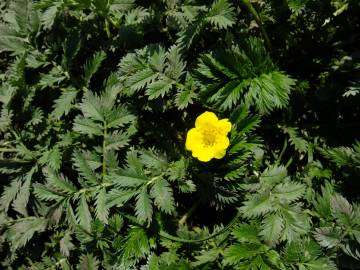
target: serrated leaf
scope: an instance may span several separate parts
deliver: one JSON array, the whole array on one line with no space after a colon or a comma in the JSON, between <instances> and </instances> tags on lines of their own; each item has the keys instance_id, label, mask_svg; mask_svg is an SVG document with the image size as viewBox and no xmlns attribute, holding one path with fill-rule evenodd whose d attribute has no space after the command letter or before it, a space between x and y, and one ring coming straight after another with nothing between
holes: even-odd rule
<instances>
[{"instance_id":1,"label":"serrated leaf","mask_svg":"<svg viewBox=\"0 0 360 270\"><path fill-rule=\"evenodd\" d=\"M91 225L92 219L88 204L87 203L86 199L85 194L82 194L78 203L77 206L76 212L77 218L78 223L87 231L90 232L91 230Z\"/></svg>"},{"instance_id":2,"label":"serrated leaf","mask_svg":"<svg viewBox=\"0 0 360 270\"><path fill-rule=\"evenodd\" d=\"M58 194L52 190L49 189L44 186L37 183L38 184L34 184L34 192L35 196L41 200L46 201L53 201L51 200L58 201L64 199L64 195L60 194Z\"/></svg>"},{"instance_id":3,"label":"serrated leaf","mask_svg":"<svg viewBox=\"0 0 360 270\"><path fill-rule=\"evenodd\" d=\"M263 220L261 224L261 229L260 234L263 238L264 240L269 242L273 244L277 243L277 242L280 238L280 236L284 227L284 221L280 215L272 214L266 216Z\"/></svg>"},{"instance_id":4,"label":"serrated leaf","mask_svg":"<svg viewBox=\"0 0 360 270\"><path fill-rule=\"evenodd\" d=\"M174 202L173 191L168 182L162 178L161 178L157 180L156 180L154 184L151 188L150 193L153 199L156 206L163 211L168 214L171 214L175 209Z\"/></svg>"},{"instance_id":5,"label":"serrated leaf","mask_svg":"<svg viewBox=\"0 0 360 270\"><path fill-rule=\"evenodd\" d=\"M65 257L69 257L70 253L70 251L74 249L75 247L71 241L72 240L71 236L71 232L70 231L66 231L64 236L63 237L60 241L60 251Z\"/></svg>"},{"instance_id":6,"label":"serrated leaf","mask_svg":"<svg viewBox=\"0 0 360 270\"><path fill-rule=\"evenodd\" d=\"M97 270L99 269L99 265L100 263L96 256L90 253L86 254L85 254L80 257L80 261L77 266L77 269L80 270Z\"/></svg>"},{"instance_id":7,"label":"serrated leaf","mask_svg":"<svg viewBox=\"0 0 360 270\"><path fill-rule=\"evenodd\" d=\"M151 251L150 250L149 240L143 228L135 227L129 231L129 232L127 236L126 241L123 246L122 253L122 260L124 263L128 263L133 264L137 262L147 254Z\"/></svg>"},{"instance_id":8,"label":"serrated leaf","mask_svg":"<svg viewBox=\"0 0 360 270\"><path fill-rule=\"evenodd\" d=\"M174 83L172 80L166 77L160 77L159 79L151 83L147 86L146 94L148 95L150 100L160 97L160 96L163 97L167 94L172 87Z\"/></svg>"},{"instance_id":9,"label":"serrated leaf","mask_svg":"<svg viewBox=\"0 0 360 270\"><path fill-rule=\"evenodd\" d=\"M218 259L219 256L221 251L219 248L212 248L214 249L206 250L202 250L200 254L195 256L196 261L192 263L193 266L197 266L208 263L212 262Z\"/></svg>"},{"instance_id":10,"label":"serrated leaf","mask_svg":"<svg viewBox=\"0 0 360 270\"><path fill-rule=\"evenodd\" d=\"M263 215L273 210L273 207L271 203L271 197L267 194L260 194L262 195L253 196L247 201L245 201L242 207L240 207L241 211L243 212L244 216L251 218L251 217L255 217Z\"/></svg>"},{"instance_id":11,"label":"serrated leaf","mask_svg":"<svg viewBox=\"0 0 360 270\"><path fill-rule=\"evenodd\" d=\"M75 151L73 155L72 162L73 160L74 165L77 169L78 173L88 182L91 184L96 185L98 184L98 180L96 175L94 171L90 165L88 161L85 157L84 154L77 151Z\"/></svg>"},{"instance_id":12,"label":"serrated leaf","mask_svg":"<svg viewBox=\"0 0 360 270\"><path fill-rule=\"evenodd\" d=\"M43 172L47 180L47 185L53 189L54 191L58 191L64 194L72 195L73 193L77 192L77 188L64 176L62 174L58 174L56 173L51 169L47 167L43 169Z\"/></svg>"},{"instance_id":13,"label":"serrated leaf","mask_svg":"<svg viewBox=\"0 0 360 270\"><path fill-rule=\"evenodd\" d=\"M234 9L230 3L226 0L217 0L213 2L213 3L206 18L206 19L214 25L221 29L225 29L231 26L235 23L235 14Z\"/></svg>"},{"instance_id":14,"label":"serrated leaf","mask_svg":"<svg viewBox=\"0 0 360 270\"><path fill-rule=\"evenodd\" d=\"M92 119L96 121L104 122L105 120L104 115L104 111L101 98L99 97L95 94L89 91L85 93L81 105L80 103L80 108L84 115L84 116Z\"/></svg>"},{"instance_id":15,"label":"serrated leaf","mask_svg":"<svg viewBox=\"0 0 360 270\"><path fill-rule=\"evenodd\" d=\"M91 135L103 136L103 130L101 125L88 118L83 117L81 116L77 116L74 121L74 123L73 130L82 134Z\"/></svg>"},{"instance_id":16,"label":"serrated leaf","mask_svg":"<svg viewBox=\"0 0 360 270\"><path fill-rule=\"evenodd\" d=\"M114 189L109 192L108 192L106 200L106 207L109 208L110 208L116 205L117 206L121 207L124 204L137 194L139 192L136 190L122 190Z\"/></svg>"},{"instance_id":17,"label":"serrated leaf","mask_svg":"<svg viewBox=\"0 0 360 270\"><path fill-rule=\"evenodd\" d=\"M224 254L223 264L226 265L235 265L239 263L240 261L244 260L249 259L257 255L258 251L257 250L259 246L256 244L248 244L243 243L239 244L235 244L230 246L225 249Z\"/></svg>"},{"instance_id":18,"label":"serrated leaf","mask_svg":"<svg viewBox=\"0 0 360 270\"><path fill-rule=\"evenodd\" d=\"M179 79L183 74L186 67L185 63L184 62L181 58L181 51L179 47L177 46L173 46L169 48L167 55L167 66L165 70L165 74L170 78L175 81L178 81Z\"/></svg>"},{"instance_id":19,"label":"serrated leaf","mask_svg":"<svg viewBox=\"0 0 360 270\"><path fill-rule=\"evenodd\" d=\"M126 82L126 86L128 87L134 92L138 91L144 88L155 79L158 77L158 73L154 72L153 70L149 68L144 68L146 69L141 70L130 76Z\"/></svg>"},{"instance_id":20,"label":"serrated leaf","mask_svg":"<svg viewBox=\"0 0 360 270\"><path fill-rule=\"evenodd\" d=\"M37 218L33 217L35 218L25 220L21 220L17 221L14 225L12 225L6 233L7 237L10 241L12 244L12 249L15 250L22 247L26 245L26 244L33 236L35 232L41 232L45 230L47 224L47 220L42 218Z\"/></svg>"},{"instance_id":21,"label":"serrated leaf","mask_svg":"<svg viewBox=\"0 0 360 270\"><path fill-rule=\"evenodd\" d=\"M232 234L239 242L247 242L257 244L261 243L260 242L258 235L259 232L257 226L254 224L247 224L243 223L238 225L233 229Z\"/></svg>"},{"instance_id":22,"label":"serrated leaf","mask_svg":"<svg viewBox=\"0 0 360 270\"><path fill-rule=\"evenodd\" d=\"M106 192L105 188L101 188L97 194L96 193L95 209L96 217L105 224L109 223L108 222L108 218L109 210L106 204Z\"/></svg>"},{"instance_id":23,"label":"serrated leaf","mask_svg":"<svg viewBox=\"0 0 360 270\"><path fill-rule=\"evenodd\" d=\"M20 191L17 195L16 199L13 201L12 206L13 209L24 216L28 216L27 207L30 195L30 187L32 179L32 176L35 171L34 169L27 174L25 178L26 179L22 186L21 185Z\"/></svg>"},{"instance_id":24,"label":"serrated leaf","mask_svg":"<svg viewBox=\"0 0 360 270\"><path fill-rule=\"evenodd\" d=\"M152 204L151 200L147 192L147 186L143 186L136 197L136 206L135 204L136 215L139 220L142 221L150 223L152 220L152 215L153 211Z\"/></svg>"},{"instance_id":25,"label":"serrated leaf","mask_svg":"<svg viewBox=\"0 0 360 270\"><path fill-rule=\"evenodd\" d=\"M148 182L149 181L148 177L139 173L135 172L131 172L125 169L122 169L115 172L109 174L106 178L112 182L117 186L126 188L129 187L138 187Z\"/></svg>"},{"instance_id":26,"label":"serrated leaf","mask_svg":"<svg viewBox=\"0 0 360 270\"><path fill-rule=\"evenodd\" d=\"M328 227L324 227L322 228L317 228L314 233L314 236L315 238L322 247L331 248L338 246L340 243L341 236L341 232L335 228Z\"/></svg>"},{"instance_id":27,"label":"serrated leaf","mask_svg":"<svg viewBox=\"0 0 360 270\"><path fill-rule=\"evenodd\" d=\"M51 6L48 7L41 15L41 22L45 29L51 29L57 16L59 10L62 4L61 2L55 1L54 1Z\"/></svg>"},{"instance_id":28,"label":"serrated leaf","mask_svg":"<svg viewBox=\"0 0 360 270\"><path fill-rule=\"evenodd\" d=\"M89 84L92 77L97 71L101 65L101 63L105 60L106 56L106 53L102 51L98 52L96 52L91 59L87 60L84 66L84 80L86 85L90 85Z\"/></svg>"},{"instance_id":29,"label":"serrated leaf","mask_svg":"<svg viewBox=\"0 0 360 270\"><path fill-rule=\"evenodd\" d=\"M295 149L299 151L299 152L306 153L308 149L309 145L308 142L301 137L300 136L297 128L285 127L284 130L289 136L290 141L293 146L294 144Z\"/></svg>"},{"instance_id":30,"label":"serrated leaf","mask_svg":"<svg viewBox=\"0 0 360 270\"><path fill-rule=\"evenodd\" d=\"M10 185L4 188L2 195L0 199L0 209L4 211L5 212L7 212L11 203L16 197L20 189L21 185L21 181L18 179L13 179Z\"/></svg>"},{"instance_id":31,"label":"serrated leaf","mask_svg":"<svg viewBox=\"0 0 360 270\"><path fill-rule=\"evenodd\" d=\"M117 131L110 133L105 139L105 147L106 151L114 150L118 150L128 145L129 141L129 134L126 132Z\"/></svg>"},{"instance_id":32,"label":"serrated leaf","mask_svg":"<svg viewBox=\"0 0 360 270\"><path fill-rule=\"evenodd\" d=\"M287 181L276 185L276 186L273 190L277 197L279 199L284 203L290 203L299 199L304 195L306 188L305 184L295 182Z\"/></svg>"},{"instance_id":33,"label":"serrated leaf","mask_svg":"<svg viewBox=\"0 0 360 270\"><path fill-rule=\"evenodd\" d=\"M62 93L58 99L56 99L55 104L54 104L52 113L51 113L54 118L59 119L64 115L66 116L69 112L78 92L76 89L68 88L66 88Z\"/></svg>"}]
</instances>

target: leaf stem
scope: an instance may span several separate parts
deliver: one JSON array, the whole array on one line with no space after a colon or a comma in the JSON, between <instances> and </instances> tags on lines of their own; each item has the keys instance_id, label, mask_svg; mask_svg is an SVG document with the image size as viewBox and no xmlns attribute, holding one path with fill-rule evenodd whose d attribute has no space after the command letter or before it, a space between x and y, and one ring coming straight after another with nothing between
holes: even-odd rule
<instances>
[{"instance_id":1,"label":"leaf stem","mask_svg":"<svg viewBox=\"0 0 360 270\"><path fill-rule=\"evenodd\" d=\"M0 152L4 152L5 153L6 152L11 153L18 152L18 150L14 148L0 148Z\"/></svg>"},{"instance_id":2,"label":"leaf stem","mask_svg":"<svg viewBox=\"0 0 360 270\"><path fill-rule=\"evenodd\" d=\"M103 152L102 169L102 181L104 181L105 176L107 172L106 163L106 146L107 130L107 125L108 124L104 123L104 127L103 140Z\"/></svg>"},{"instance_id":3,"label":"leaf stem","mask_svg":"<svg viewBox=\"0 0 360 270\"><path fill-rule=\"evenodd\" d=\"M264 38L266 44L269 50L271 50L271 45L270 40L264 27L263 26L261 19L259 15L249 0L241 0L244 5L246 6L249 11L253 16L255 20L259 26L260 29Z\"/></svg>"},{"instance_id":4,"label":"leaf stem","mask_svg":"<svg viewBox=\"0 0 360 270\"><path fill-rule=\"evenodd\" d=\"M286 150L288 144L287 139L288 138L285 138L283 147L279 155L278 159L278 163L281 163L281 160Z\"/></svg>"},{"instance_id":5,"label":"leaf stem","mask_svg":"<svg viewBox=\"0 0 360 270\"><path fill-rule=\"evenodd\" d=\"M184 225L189 217L193 214L200 204L200 200L199 200L195 202L192 206L181 218L178 223L180 225Z\"/></svg>"}]
</instances>

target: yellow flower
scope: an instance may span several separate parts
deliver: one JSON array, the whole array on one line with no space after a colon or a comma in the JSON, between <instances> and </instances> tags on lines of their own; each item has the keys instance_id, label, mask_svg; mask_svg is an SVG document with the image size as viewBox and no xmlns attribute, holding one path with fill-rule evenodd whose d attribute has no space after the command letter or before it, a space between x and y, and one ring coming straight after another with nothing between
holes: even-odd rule
<instances>
[{"instance_id":1,"label":"yellow flower","mask_svg":"<svg viewBox=\"0 0 360 270\"><path fill-rule=\"evenodd\" d=\"M215 114L207 111L197 117L195 124L195 128L190 129L187 134L186 143L186 149L192 151L192 156L198 158L200 161L207 162L214 158L220 159L224 157L227 149L229 145L229 140L227 136L228 133L231 129L231 124L228 119L223 119L219 120Z\"/></svg>"}]
</instances>

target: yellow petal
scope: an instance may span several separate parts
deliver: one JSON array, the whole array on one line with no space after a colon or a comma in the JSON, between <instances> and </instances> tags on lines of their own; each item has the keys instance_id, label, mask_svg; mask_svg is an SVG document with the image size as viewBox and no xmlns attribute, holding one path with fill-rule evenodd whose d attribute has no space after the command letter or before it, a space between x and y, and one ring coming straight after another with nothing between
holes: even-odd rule
<instances>
[{"instance_id":1,"label":"yellow petal","mask_svg":"<svg viewBox=\"0 0 360 270\"><path fill-rule=\"evenodd\" d=\"M228 147L230 143L230 142L227 136L218 136L216 142L215 146L214 144L215 152L217 152L222 150L226 150Z\"/></svg>"},{"instance_id":2,"label":"yellow petal","mask_svg":"<svg viewBox=\"0 0 360 270\"><path fill-rule=\"evenodd\" d=\"M188 131L186 141L185 146L187 150L192 150L200 146L201 146L202 142L202 134L195 128L193 128Z\"/></svg>"},{"instance_id":3,"label":"yellow petal","mask_svg":"<svg viewBox=\"0 0 360 270\"><path fill-rule=\"evenodd\" d=\"M199 116L197 118L195 123L195 127L197 128L202 126L206 126L210 124L211 125L215 125L218 121L218 119L216 115L212 112L207 111L205 112Z\"/></svg>"},{"instance_id":4,"label":"yellow petal","mask_svg":"<svg viewBox=\"0 0 360 270\"><path fill-rule=\"evenodd\" d=\"M217 122L217 127L220 131L220 133L225 135L231 130L232 124L230 123L228 119L222 119Z\"/></svg>"},{"instance_id":5,"label":"yellow petal","mask_svg":"<svg viewBox=\"0 0 360 270\"><path fill-rule=\"evenodd\" d=\"M203 162L207 162L211 160L214 156L214 149L211 147L199 147L195 149L192 152L193 157L195 157L199 159L199 160Z\"/></svg>"},{"instance_id":6,"label":"yellow petal","mask_svg":"<svg viewBox=\"0 0 360 270\"><path fill-rule=\"evenodd\" d=\"M220 159L224 157L226 153L226 150L220 150L216 152L214 156L215 158Z\"/></svg>"}]
</instances>

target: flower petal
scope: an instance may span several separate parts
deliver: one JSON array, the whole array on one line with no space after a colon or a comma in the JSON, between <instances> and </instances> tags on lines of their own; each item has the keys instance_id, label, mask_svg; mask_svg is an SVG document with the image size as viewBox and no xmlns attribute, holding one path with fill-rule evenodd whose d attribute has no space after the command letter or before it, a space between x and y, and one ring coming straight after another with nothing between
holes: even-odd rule
<instances>
[{"instance_id":1,"label":"flower petal","mask_svg":"<svg viewBox=\"0 0 360 270\"><path fill-rule=\"evenodd\" d=\"M222 150L226 150L228 147L230 143L229 138L226 136L218 136L217 139L216 144L214 146L215 152L218 152Z\"/></svg>"},{"instance_id":2,"label":"flower petal","mask_svg":"<svg viewBox=\"0 0 360 270\"><path fill-rule=\"evenodd\" d=\"M215 125L218 121L218 119L216 115L212 112L207 111L205 112L199 116L197 118L195 122L195 127L197 128L202 126Z\"/></svg>"},{"instance_id":3,"label":"flower petal","mask_svg":"<svg viewBox=\"0 0 360 270\"><path fill-rule=\"evenodd\" d=\"M202 142L202 135L200 131L195 128L193 128L188 131L186 141L185 146L187 150L192 150L201 146Z\"/></svg>"},{"instance_id":4,"label":"flower petal","mask_svg":"<svg viewBox=\"0 0 360 270\"><path fill-rule=\"evenodd\" d=\"M217 127L220 131L221 134L227 135L227 134L231 129L232 125L229 121L229 120L225 118L226 119L222 119L217 122Z\"/></svg>"},{"instance_id":5,"label":"flower petal","mask_svg":"<svg viewBox=\"0 0 360 270\"><path fill-rule=\"evenodd\" d=\"M193 157L195 157L199 159L199 160L203 162L207 162L211 160L214 156L214 148L210 147L199 147L195 149L192 152Z\"/></svg>"},{"instance_id":6,"label":"flower petal","mask_svg":"<svg viewBox=\"0 0 360 270\"><path fill-rule=\"evenodd\" d=\"M214 156L216 159L220 159L224 157L226 153L226 152L225 148L224 150L220 150L216 152Z\"/></svg>"}]
</instances>

